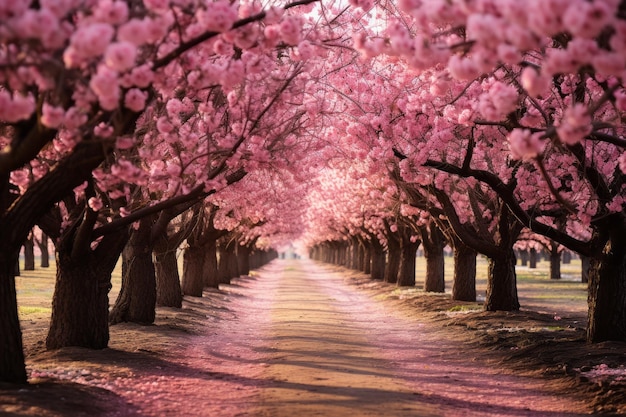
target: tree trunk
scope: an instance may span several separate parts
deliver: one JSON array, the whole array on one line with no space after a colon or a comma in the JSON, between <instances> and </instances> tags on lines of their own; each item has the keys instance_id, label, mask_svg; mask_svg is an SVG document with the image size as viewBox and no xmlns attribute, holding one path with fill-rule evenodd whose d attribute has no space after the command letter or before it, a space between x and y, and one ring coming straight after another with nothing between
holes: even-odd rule
<instances>
[{"instance_id":1,"label":"tree trunk","mask_svg":"<svg viewBox=\"0 0 626 417\"><path fill-rule=\"evenodd\" d=\"M410 236L405 236L402 241L401 250L401 256L397 281L397 286L415 286L416 280L416 253L418 248L421 243L419 240L411 243Z\"/></svg>"},{"instance_id":2,"label":"tree trunk","mask_svg":"<svg viewBox=\"0 0 626 417\"><path fill-rule=\"evenodd\" d=\"M580 257L581 259L581 282L584 283L588 283L589 281L589 271L591 266L590 263L590 257L581 255Z\"/></svg>"},{"instance_id":3,"label":"tree trunk","mask_svg":"<svg viewBox=\"0 0 626 417\"><path fill-rule=\"evenodd\" d=\"M567 250L564 250L562 253L562 263L565 264L569 264L571 263L572 255L571 251Z\"/></svg>"},{"instance_id":4,"label":"tree trunk","mask_svg":"<svg viewBox=\"0 0 626 417\"><path fill-rule=\"evenodd\" d=\"M203 285L206 287L218 288L219 284L218 264L217 255L217 244L216 240L209 240L205 246L204 253Z\"/></svg>"},{"instance_id":5,"label":"tree trunk","mask_svg":"<svg viewBox=\"0 0 626 417\"><path fill-rule=\"evenodd\" d=\"M109 339L109 299L108 294L111 288L111 274L116 265L127 238L126 232L119 232L105 237L94 251L88 248L76 256L72 255L73 234L58 245L56 282L52 305L52 313L50 326L46 340L46 349L55 349L71 346L77 346L94 349L102 349L107 347Z\"/></svg>"},{"instance_id":6,"label":"tree trunk","mask_svg":"<svg viewBox=\"0 0 626 417\"><path fill-rule=\"evenodd\" d=\"M156 282L156 305L167 307L181 308L182 304L183 296L181 288L177 257L176 252L177 248L171 246L166 234L157 239L153 250Z\"/></svg>"},{"instance_id":7,"label":"tree trunk","mask_svg":"<svg viewBox=\"0 0 626 417\"><path fill-rule=\"evenodd\" d=\"M24 271L31 271L35 270L35 258L34 249L35 245L33 233L31 232L26 240L23 245L24 261Z\"/></svg>"},{"instance_id":8,"label":"tree trunk","mask_svg":"<svg viewBox=\"0 0 626 417\"><path fill-rule=\"evenodd\" d=\"M601 255L597 258L592 258L589 272L588 317L587 340L591 342L614 341L626 341L626 227L615 227L610 233L610 239Z\"/></svg>"},{"instance_id":9,"label":"tree trunk","mask_svg":"<svg viewBox=\"0 0 626 417\"><path fill-rule=\"evenodd\" d=\"M529 259L529 268L533 269L537 268L537 252L535 248L531 248L530 250Z\"/></svg>"},{"instance_id":10,"label":"tree trunk","mask_svg":"<svg viewBox=\"0 0 626 417\"><path fill-rule=\"evenodd\" d=\"M370 245L371 257L371 272L370 272L372 279L377 280L383 280L385 276L385 272L386 268L385 263L385 255L384 248L375 236L371 241Z\"/></svg>"},{"instance_id":11,"label":"tree trunk","mask_svg":"<svg viewBox=\"0 0 626 417\"><path fill-rule=\"evenodd\" d=\"M50 266L49 261L48 236L44 233L42 233L40 242L38 242L38 247L40 251L41 255L40 260L40 267L44 268L48 268Z\"/></svg>"},{"instance_id":12,"label":"tree trunk","mask_svg":"<svg viewBox=\"0 0 626 417\"><path fill-rule=\"evenodd\" d=\"M185 295L197 297L201 297L203 292L204 284L203 279L203 275L205 260L204 251L204 247L194 245L185 248L183 256L183 270L182 291Z\"/></svg>"},{"instance_id":13,"label":"tree trunk","mask_svg":"<svg viewBox=\"0 0 626 417\"><path fill-rule=\"evenodd\" d=\"M248 245L241 246L243 245L237 245L236 252L238 268L239 275L245 276L249 275L250 271L250 264L249 260L251 249Z\"/></svg>"},{"instance_id":14,"label":"tree trunk","mask_svg":"<svg viewBox=\"0 0 626 417\"><path fill-rule=\"evenodd\" d=\"M132 231L130 239L122 253L122 283L120 293L110 314L111 325L122 322L132 322L140 324L153 324L156 314L156 283L154 263L152 259L153 245L150 238L152 222L152 218L145 218L140 221L139 229Z\"/></svg>"},{"instance_id":15,"label":"tree trunk","mask_svg":"<svg viewBox=\"0 0 626 417\"><path fill-rule=\"evenodd\" d=\"M444 255L445 239L443 233L433 222L426 227L421 227L420 230L422 238L424 253L426 260L426 274L424 286L424 291L429 292L437 292L441 293L445 292L444 260L445 261Z\"/></svg>"},{"instance_id":16,"label":"tree trunk","mask_svg":"<svg viewBox=\"0 0 626 417\"><path fill-rule=\"evenodd\" d=\"M401 258L401 254L400 245L392 239L388 240L387 256L387 260L384 277L385 282L392 283L397 283L398 279L398 275Z\"/></svg>"},{"instance_id":17,"label":"tree trunk","mask_svg":"<svg viewBox=\"0 0 626 417\"><path fill-rule=\"evenodd\" d=\"M225 284L230 284L230 280L239 276L236 254L235 253L236 241L228 236L228 239L221 247L218 265L218 272L219 282Z\"/></svg>"},{"instance_id":18,"label":"tree trunk","mask_svg":"<svg viewBox=\"0 0 626 417\"><path fill-rule=\"evenodd\" d=\"M14 274L15 270L15 264L18 259L18 255L17 251L12 253L8 248L4 247L0 254L0 353L0 381L14 383L27 383L27 377L24 358L22 339L17 306Z\"/></svg>"},{"instance_id":19,"label":"tree trunk","mask_svg":"<svg viewBox=\"0 0 626 417\"><path fill-rule=\"evenodd\" d=\"M558 246L555 242L551 242L550 253L550 279L557 280L561 279L561 255L558 250Z\"/></svg>"},{"instance_id":20,"label":"tree trunk","mask_svg":"<svg viewBox=\"0 0 626 417\"><path fill-rule=\"evenodd\" d=\"M366 274L371 274L372 253L370 247L370 245L368 241L365 241L361 242L362 246L363 260L362 267L362 271Z\"/></svg>"},{"instance_id":21,"label":"tree trunk","mask_svg":"<svg viewBox=\"0 0 626 417\"><path fill-rule=\"evenodd\" d=\"M526 266L528 265L529 257L529 253L528 249L524 249L519 251L521 263L521 266Z\"/></svg>"},{"instance_id":22,"label":"tree trunk","mask_svg":"<svg viewBox=\"0 0 626 417\"><path fill-rule=\"evenodd\" d=\"M476 260L477 252L459 241L454 243L454 273L452 289L452 300L476 302Z\"/></svg>"},{"instance_id":23,"label":"tree trunk","mask_svg":"<svg viewBox=\"0 0 626 417\"><path fill-rule=\"evenodd\" d=\"M520 305L517 294L515 263L516 263L514 251L510 249L503 249L500 255L489 259L487 293L485 303L485 310L490 311L508 311L519 310Z\"/></svg>"}]
</instances>

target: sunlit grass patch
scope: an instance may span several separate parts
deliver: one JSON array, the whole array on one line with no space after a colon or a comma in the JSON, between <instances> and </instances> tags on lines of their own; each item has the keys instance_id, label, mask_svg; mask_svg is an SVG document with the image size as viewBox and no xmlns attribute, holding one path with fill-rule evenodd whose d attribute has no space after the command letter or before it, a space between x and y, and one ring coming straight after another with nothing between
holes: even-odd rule
<instances>
[{"instance_id":1,"label":"sunlit grass patch","mask_svg":"<svg viewBox=\"0 0 626 417\"><path fill-rule=\"evenodd\" d=\"M18 314L22 317L37 314L50 314L51 312L51 308L49 307L33 306L19 306L18 309Z\"/></svg>"},{"instance_id":2,"label":"sunlit grass patch","mask_svg":"<svg viewBox=\"0 0 626 417\"><path fill-rule=\"evenodd\" d=\"M456 305L447 310L450 312L468 312L481 311L484 307L478 304L463 304L461 305Z\"/></svg>"}]
</instances>

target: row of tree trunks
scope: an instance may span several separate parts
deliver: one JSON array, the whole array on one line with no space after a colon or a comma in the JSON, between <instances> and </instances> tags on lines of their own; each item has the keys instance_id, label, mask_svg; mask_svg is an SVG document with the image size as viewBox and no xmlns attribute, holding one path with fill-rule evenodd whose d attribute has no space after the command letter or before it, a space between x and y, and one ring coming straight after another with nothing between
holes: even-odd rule
<instances>
[{"instance_id":1,"label":"row of tree trunks","mask_svg":"<svg viewBox=\"0 0 626 417\"><path fill-rule=\"evenodd\" d=\"M434 223L420 228L405 224L398 225L398 230L394 232L388 227L387 239L385 247L374 235L354 237L348 240L339 242L326 242L311 249L309 256L313 259L343 266L370 274L373 280L381 280L401 286L414 286L416 282L416 254L420 244L424 243L424 251L427 261L427 269L424 286L426 291L439 292L445 292L444 269L444 249L446 242L445 236ZM472 281L475 287L475 274Z\"/></svg>"}]
</instances>

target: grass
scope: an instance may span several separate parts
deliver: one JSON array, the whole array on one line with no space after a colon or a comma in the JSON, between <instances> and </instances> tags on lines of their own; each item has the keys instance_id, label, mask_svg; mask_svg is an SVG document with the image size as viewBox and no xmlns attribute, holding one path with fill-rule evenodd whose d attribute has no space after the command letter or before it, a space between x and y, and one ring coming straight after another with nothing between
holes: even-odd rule
<instances>
[{"instance_id":1,"label":"grass","mask_svg":"<svg viewBox=\"0 0 626 417\"><path fill-rule=\"evenodd\" d=\"M18 309L18 313L21 319L30 316L30 315L49 314L51 313L51 308L49 307L26 306L25 306L19 306Z\"/></svg>"},{"instance_id":2,"label":"grass","mask_svg":"<svg viewBox=\"0 0 626 417\"><path fill-rule=\"evenodd\" d=\"M480 311L484 308L480 305L476 304L467 304L465 305L458 305L451 307L453 308L448 309L449 312L467 312Z\"/></svg>"},{"instance_id":3,"label":"grass","mask_svg":"<svg viewBox=\"0 0 626 417\"><path fill-rule=\"evenodd\" d=\"M577 311L586 311L587 288L585 284L580 283L580 277L581 265L579 260L573 260L571 264L562 264L561 268L564 279L560 280L549 280L549 261L539 261L536 269L518 266L517 271L519 296L522 307L548 311L565 307ZM42 314L50 312L54 288L56 266L52 258L50 268L41 268L37 267L35 271L21 271L21 276L16 277L16 286L20 317L24 318L36 314ZM426 263L424 257L418 257L416 264L416 282L417 288L405 288L394 291L388 296L398 296L402 294L413 294L421 291L425 274ZM487 281L487 261L486 257L478 256L477 261L477 292L479 301L484 300ZM112 276L112 283L113 287L109 295L111 305L115 302L121 286L121 266L119 262ZM451 293L453 273L453 257L445 257L445 270L446 292ZM459 312L482 308L480 306L465 305L457 307ZM287 269L294 269L291 265Z\"/></svg>"}]
</instances>

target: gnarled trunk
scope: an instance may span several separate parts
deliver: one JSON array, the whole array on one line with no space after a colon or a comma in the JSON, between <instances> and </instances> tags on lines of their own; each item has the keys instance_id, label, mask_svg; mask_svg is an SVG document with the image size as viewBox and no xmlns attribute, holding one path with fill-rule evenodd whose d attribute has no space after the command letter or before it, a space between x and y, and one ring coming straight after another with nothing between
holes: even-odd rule
<instances>
[{"instance_id":1,"label":"gnarled trunk","mask_svg":"<svg viewBox=\"0 0 626 417\"><path fill-rule=\"evenodd\" d=\"M537 267L538 256L537 252L535 248L531 248L530 250L529 257L529 268L534 269L538 268Z\"/></svg>"},{"instance_id":2,"label":"gnarled trunk","mask_svg":"<svg viewBox=\"0 0 626 417\"><path fill-rule=\"evenodd\" d=\"M610 239L605 246L603 253L598 258L592 258L589 273L588 316L587 341L592 342L598 342L610 340L615 341L626 341L626 225L616 225L610 233Z\"/></svg>"},{"instance_id":3,"label":"gnarled trunk","mask_svg":"<svg viewBox=\"0 0 626 417\"><path fill-rule=\"evenodd\" d=\"M401 256L398 274L397 283L398 286L415 286L416 278L416 252L421 242L418 240L411 242L410 235L403 237L401 245Z\"/></svg>"},{"instance_id":4,"label":"gnarled trunk","mask_svg":"<svg viewBox=\"0 0 626 417\"><path fill-rule=\"evenodd\" d=\"M371 272L370 272L372 279L377 280L383 280L385 276L385 253L384 248L375 236L371 241L370 245L371 257Z\"/></svg>"},{"instance_id":5,"label":"gnarled trunk","mask_svg":"<svg viewBox=\"0 0 626 417\"><path fill-rule=\"evenodd\" d=\"M236 240L228 237L227 239L220 248L220 253L218 265L218 277L220 283L229 284L231 279L239 276L238 265L235 250L236 244Z\"/></svg>"},{"instance_id":6,"label":"gnarled trunk","mask_svg":"<svg viewBox=\"0 0 626 417\"><path fill-rule=\"evenodd\" d=\"M156 282L156 304L159 306L181 308L182 304L183 296L181 288L176 249L172 244L171 246L166 234L157 239L153 250Z\"/></svg>"},{"instance_id":7,"label":"gnarled trunk","mask_svg":"<svg viewBox=\"0 0 626 417\"><path fill-rule=\"evenodd\" d=\"M591 262L590 257L581 255L581 282L584 283L588 283L589 281L589 273L591 265Z\"/></svg>"},{"instance_id":8,"label":"gnarled trunk","mask_svg":"<svg viewBox=\"0 0 626 417\"><path fill-rule=\"evenodd\" d=\"M42 233L41 238L41 240L37 242L37 244L41 254L40 259L40 267L44 268L48 268L50 266L49 261L48 236L44 233Z\"/></svg>"},{"instance_id":9,"label":"gnarled trunk","mask_svg":"<svg viewBox=\"0 0 626 417\"><path fill-rule=\"evenodd\" d=\"M153 324L156 314L156 283L154 263L152 258L153 246L151 239L152 218L145 218L140 220L138 229L132 231L130 239L122 253L122 282L121 289L115 304L110 314L111 325L122 322L132 322L140 324Z\"/></svg>"},{"instance_id":10,"label":"gnarled trunk","mask_svg":"<svg viewBox=\"0 0 626 417\"><path fill-rule=\"evenodd\" d=\"M203 246L194 245L185 248L183 256L183 270L182 291L185 295L197 297L201 297L203 292L204 284L203 278L205 259Z\"/></svg>"},{"instance_id":11,"label":"gnarled trunk","mask_svg":"<svg viewBox=\"0 0 626 417\"><path fill-rule=\"evenodd\" d=\"M521 266L526 266L528 265L529 257L529 253L528 249L523 249L525 250L520 250L519 253L521 262Z\"/></svg>"},{"instance_id":12,"label":"gnarled trunk","mask_svg":"<svg viewBox=\"0 0 626 417\"><path fill-rule=\"evenodd\" d=\"M514 251L511 248L507 249L503 249L500 254L489 259L487 293L484 308L488 311L500 311L498 310L508 311L519 310L520 306L517 293L515 265L516 261Z\"/></svg>"},{"instance_id":13,"label":"gnarled trunk","mask_svg":"<svg viewBox=\"0 0 626 417\"><path fill-rule=\"evenodd\" d=\"M35 244L33 235L31 231L31 233L24 243L23 245L24 261L24 271L31 271L35 270L35 257L34 250Z\"/></svg>"},{"instance_id":14,"label":"gnarled trunk","mask_svg":"<svg viewBox=\"0 0 626 417\"><path fill-rule=\"evenodd\" d=\"M249 260L251 249L248 245L238 245L236 249L236 254L237 258L238 268L239 275L243 275L245 276L249 275L250 271L250 264Z\"/></svg>"},{"instance_id":15,"label":"gnarled trunk","mask_svg":"<svg viewBox=\"0 0 626 417\"><path fill-rule=\"evenodd\" d=\"M56 282L52 305L52 313L50 326L46 340L46 349L57 349L62 347L77 346L94 349L102 349L107 347L109 339L109 293L111 286L111 274L118 260L127 238L126 231L108 235L101 241L96 249L87 248L78 255L74 254L71 247L73 236L65 237L57 247L57 267Z\"/></svg>"},{"instance_id":16,"label":"gnarled trunk","mask_svg":"<svg viewBox=\"0 0 626 417\"><path fill-rule=\"evenodd\" d=\"M205 287L218 288L219 284L218 264L217 255L217 242L214 240L209 240L205 246L204 255L204 259L203 282Z\"/></svg>"},{"instance_id":17,"label":"gnarled trunk","mask_svg":"<svg viewBox=\"0 0 626 417\"><path fill-rule=\"evenodd\" d=\"M426 259L426 274L424 286L424 291L429 292L437 292L441 293L445 292L445 284L444 255L445 239L443 233L433 223L426 227L421 227L420 230L422 237L424 252Z\"/></svg>"},{"instance_id":18,"label":"gnarled trunk","mask_svg":"<svg viewBox=\"0 0 626 417\"><path fill-rule=\"evenodd\" d=\"M400 262L401 258L401 252L399 243L393 238L389 238L387 248L387 261L385 270L384 277L385 282L392 283L397 283L398 279L398 275Z\"/></svg>"},{"instance_id":19,"label":"gnarled trunk","mask_svg":"<svg viewBox=\"0 0 626 417\"><path fill-rule=\"evenodd\" d=\"M452 299L462 301L476 301L476 262L477 252L468 246L457 240L454 244L454 272L452 290Z\"/></svg>"},{"instance_id":20,"label":"gnarled trunk","mask_svg":"<svg viewBox=\"0 0 626 417\"><path fill-rule=\"evenodd\" d=\"M3 247L0 251L0 318L0 362L0 380L4 382L17 383L26 383L27 379L24 357L22 339L22 335L19 322L16 298L15 281L14 275L15 267L18 257L17 251L11 251L10 248Z\"/></svg>"},{"instance_id":21,"label":"gnarled trunk","mask_svg":"<svg viewBox=\"0 0 626 417\"><path fill-rule=\"evenodd\" d=\"M555 242L551 242L550 253L550 279L557 280L561 279L561 255L558 250L558 246Z\"/></svg>"},{"instance_id":22,"label":"gnarled trunk","mask_svg":"<svg viewBox=\"0 0 626 417\"><path fill-rule=\"evenodd\" d=\"M370 245L368 241L365 240L361 242L362 253L363 255L362 266L361 270L366 274L371 274L372 252L371 254Z\"/></svg>"}]
</instances>

